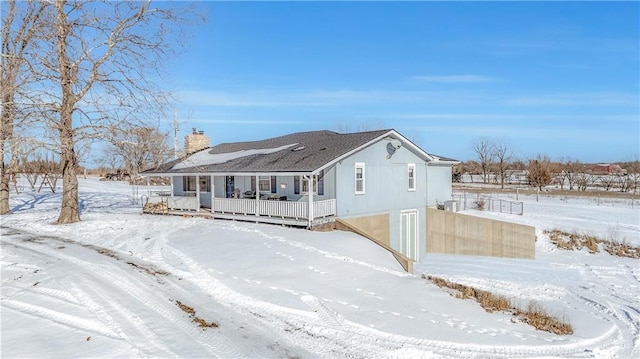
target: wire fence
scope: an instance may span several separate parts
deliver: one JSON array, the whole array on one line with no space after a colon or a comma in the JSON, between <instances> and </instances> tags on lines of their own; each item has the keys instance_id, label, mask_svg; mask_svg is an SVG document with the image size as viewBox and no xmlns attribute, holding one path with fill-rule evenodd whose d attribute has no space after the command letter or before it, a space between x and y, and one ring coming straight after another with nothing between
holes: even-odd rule
<instances>
[{"instance_id":1,"label":"wire fence","mask_svg":"<svg viewBox=\"0 0 640 359\"><path fill-rule=\"evenodd\" d=\"M490 197L485 195L469 195L465 194L459 195L453 194L453 200L457 202L457 208L461 210L474 209L502 213L506 213L510 214L523 215L524 211L524 205L522 201L514 201Z\"/></svg>"}]
</instances>

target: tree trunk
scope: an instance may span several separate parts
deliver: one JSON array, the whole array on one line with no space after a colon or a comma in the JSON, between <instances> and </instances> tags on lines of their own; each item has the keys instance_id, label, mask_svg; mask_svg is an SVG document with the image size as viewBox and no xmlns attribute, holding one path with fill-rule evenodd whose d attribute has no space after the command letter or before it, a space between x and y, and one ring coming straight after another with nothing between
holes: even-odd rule
<instances>
[{"instance_id":1,"label":"tree trunk","mask_svg":"<svg viewBox=\"0 0 640 359\"><path fill-rule=\"evenodd\" d=\"M60 127L67 127L64 125L68 124L69 128L61 128L60 132L62 153L61 156L62 164L63 192L62 203L59 217L56 223L60 224L67 223L74 223L80 221L79 208L79 200L78 181L76 172L77 166L77 157L74 150L74 143L71 125L71 111L63 111L62 116L68 116L68 120L63 119Z\"/></svg>"},{"instance_id":2,"label":"tree trunk","mask_svg":"<svg viewBox=\"0 0 640 359\"><path fill-rule=\"evenodd\" d=\"M76 72L73 70L67 54L67 38L69 35L71 26L68 22L63 3L57 2L58 11L57 18L58 23L57 30L57 54L60 77L60 83L62 95L59 111L60 119L58 130L60 138L63 185L63 195L60 213L57 222L59 224L80 222L79 207L79 202L78 181L76 173L77 163L77 157L74 150L75 141L74 139L73 116L74 108L78 100L73 91L74 81Z\"/></svg>"},{"instance_id":3,"label":"tree trunk","mask_svg":"<svg viewBox=\"0 0 640 359\"><path fill-rule=\"evenodd\" d=\"M76 173L76 162L77 160L73 149L63 154L63 166L62 170L63 182L63 195L60 213L56 223L60 224L67 223L74 223L80 221L78 200L79 196L78 187L78 181Z\"/></svg>"},{"instance_id":4,"label":"tree trunk","mask_svg":"<svg viewBox=\"0 0 640 359\"><path fill-rule=\"evenodd\" d=\"M0 215L10 214L11 212L9 204L9 175L6 171L6 168L4 159L5 145L3 140L0 146L0 154L2 157L2 162L0 172Z\"/></svg>"},{"instance_id":5,"label":"tree trunk","mask_svg":"<svg viewBox=\"0 0 640 359\"><path fill-rule=\"evenodd\" d=\"M13 96L6 94L3 99L1 121L2 127L0 130L0 155L2 158L2 162L0 172L0 215L10 214L11 212L9 204L9 195L10 187L9 182L10 180L8 176L5 160L6 142L12 137L13 131L13 121L15 114L15 109L13 101Z\"/></svg>"}]
</instances>

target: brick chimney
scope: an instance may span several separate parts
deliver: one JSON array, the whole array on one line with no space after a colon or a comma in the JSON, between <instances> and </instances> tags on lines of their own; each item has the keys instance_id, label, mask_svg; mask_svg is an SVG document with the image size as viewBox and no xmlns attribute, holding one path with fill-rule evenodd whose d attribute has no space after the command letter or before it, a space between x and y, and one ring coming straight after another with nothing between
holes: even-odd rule
<instances>
[{"instance_id":1,"label":"brick chimney","mask_svg":"<svg viewBox=\"0 0 640 359\"><path fill-rule=\"evenodd\" d=\"M185 146L185 151L187 155L191 154L206 148L210 147L210 139L208 136L204 135L204 131L199 131L194 128L192 130L192 134L185 136L184 144Z\"/></svg>"}]
</instances>

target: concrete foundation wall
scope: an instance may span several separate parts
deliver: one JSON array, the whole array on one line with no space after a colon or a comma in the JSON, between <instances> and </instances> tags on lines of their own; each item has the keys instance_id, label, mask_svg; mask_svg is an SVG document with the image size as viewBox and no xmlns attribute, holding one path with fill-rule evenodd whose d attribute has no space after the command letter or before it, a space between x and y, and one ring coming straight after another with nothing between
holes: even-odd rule
<instances>
[{"instance_id":1,"label":"concrete foundation wall","mask_svg":"<svg viewBox=\"0 0 640 359\"><path fill-rule=\"evenodd\" d=\"M374 238L381 243L387 246L390 246L389 215L390 214L380 214L371 216L352 218L341 218L342 221L347 223Z\"/></svg>"},{"instance_id":2,"label":"concrete foundation wall","mask_svg":"<svg viewBox=\"0 0 640 359\"><path fill-rule=\"evenodd\" d=\"M350 223L343 219L337 219L335 223L335 229L345 231L350 231L358 234L372 241L380 246L390 252L403 268L403 269L409 273L413 273L413 260L392 248L388 244L388 234L387 237L387 243L385 243L381 240L367 231L374 227L378 227L376 225L372 227L371 223L377 219L382 220L386 217L388 220L388 215L380 215L378 216L364 217L353 219L352 218ZM359 225L365 226L363 228L357 227ZM375 230L379 232L379 229Z\"/></svg>"},{"instance_id":3,"label":"concrete foundation wall","mask_svg":"<svg viewBox=\"0 0 640 359\"><path fill-rule=\"evenodd\" d=\"M535 228L530 226L483 218L453 212L438 210L434 208L427 208L426 217L426 252L438 253L487 256L513 258L535 259Z\"/></svg>"}]
</instances>

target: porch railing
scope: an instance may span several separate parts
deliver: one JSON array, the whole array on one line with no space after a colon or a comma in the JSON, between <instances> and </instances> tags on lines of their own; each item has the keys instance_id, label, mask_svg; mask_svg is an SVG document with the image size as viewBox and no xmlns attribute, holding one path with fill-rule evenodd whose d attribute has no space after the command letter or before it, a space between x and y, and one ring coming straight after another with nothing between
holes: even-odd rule
<instances>
[{"instance_id":1,"label":"porch railing","mask_svg":"<svg viewBox=\"0 0 640 359\"><path fill-rule=\"evenodd\" d=\"M152 204L161 204L166 205L167 209L186 211L198 211L200 207L199 203L198 198L190 196L174 196L156 195L152 195L147 199L147 203Z\"/></svg>"},{"instance_id":2,"label":"porch railing","mask_svg":"<svg viewBox=\"0 0 640 359\"><path fill-rule=\"evenodd\" d=\"M212 212L223 213L264 216L288 218L305 219L309 218L308 209L308 202L303 201L299 202L289 201L278 201L247 199L238 199L214 198L212 208ZM326 217L336 214L336 202L334 198L328 200L316 201L313 203L314 209L314 218Z\"/></svg>"},{"instance_id":3,"label":"porch railing","mask_svg":"<svg viewBox=\"0 0 640 359\"><path fill-rule=\"evenodd\" d=\"M329 216L336 215L337 211L336 206L336 199L328 199L330 200L325 200L313 202L313 209L314 217L317 218L325 217Z\"/></svg>"}]
</instances>

